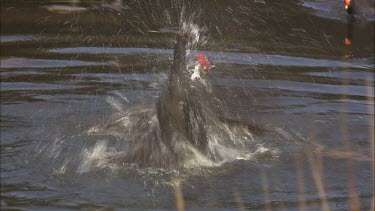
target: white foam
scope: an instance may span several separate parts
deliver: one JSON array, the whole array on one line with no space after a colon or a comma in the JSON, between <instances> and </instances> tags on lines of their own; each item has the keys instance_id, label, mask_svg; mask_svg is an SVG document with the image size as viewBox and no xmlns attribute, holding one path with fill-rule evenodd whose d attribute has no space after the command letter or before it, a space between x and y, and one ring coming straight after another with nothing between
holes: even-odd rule
<instances>
[{"instance_id":1,"label":"white foam","mask_svg":"<svg viewBox=\"0 0 375 211\"><path fill-rule=\"evenodd\" d=\"M97 141L96 145L94 146L92 150L84 149L81 154L82 156L82 162L79 166L77 170L78 173L83 173L88 172L94 167L103 167L106 165L106 161L102 158L106 158L108 153L107 150L108 149L107 145L107 141L103 140L99 140L101 141Z\"/></svg>"}]
</instances>

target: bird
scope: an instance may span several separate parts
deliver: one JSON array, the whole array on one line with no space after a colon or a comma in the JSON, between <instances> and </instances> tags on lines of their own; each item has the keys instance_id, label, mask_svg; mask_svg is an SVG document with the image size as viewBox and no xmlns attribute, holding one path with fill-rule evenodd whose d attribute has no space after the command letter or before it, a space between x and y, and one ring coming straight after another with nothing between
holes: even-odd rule
<instances>
[{"instance_id":1,"label":"bird","mask_svg":"<svg viewBox=\"0 0 375 211\"><path fill-rule=\"evenodd\" d=\"M344 0L346 13L347 12L350 15L362 15L367 16L369 15L373 17L375 13L375 0Z\"/></svg>"}]
</instances>

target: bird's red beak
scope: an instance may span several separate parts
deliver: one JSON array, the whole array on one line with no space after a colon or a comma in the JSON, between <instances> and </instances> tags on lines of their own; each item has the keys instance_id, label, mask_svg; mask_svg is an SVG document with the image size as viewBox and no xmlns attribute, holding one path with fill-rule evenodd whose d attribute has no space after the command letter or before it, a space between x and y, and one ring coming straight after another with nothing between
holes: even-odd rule
<instances>
[{"instance_id":1,"label":"bird's red beak","mask_svg":"<svg viewBox=\"0 0 375 211\"><path fill-rule=\"evenodd\" d=\"M348 10L350 6L351 2L351 0L345 0L345 9Z\"/></svg>"},{"instance_id":2,"label":"bird's red beak","mask_svg":"<svg viewBox=\"0 0 375 211\"><path fill-rule=\"evenodd\" d=\"M198 61L202 68L205 73L208 73L212 67L212 64L211 63L204 54L198 52L196 56L197 60Z\"/></svg>"}]
</instances>

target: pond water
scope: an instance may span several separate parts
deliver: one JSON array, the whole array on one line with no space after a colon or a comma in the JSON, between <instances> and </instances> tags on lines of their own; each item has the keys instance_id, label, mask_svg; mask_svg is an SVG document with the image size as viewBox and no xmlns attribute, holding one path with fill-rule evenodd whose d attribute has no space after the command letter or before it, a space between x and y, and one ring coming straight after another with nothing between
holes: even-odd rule
<instances>
[{"instance_id":1,"label":"pond water","mask_svg":"<svg viewBox=\"0 0 375 211\"><path fill-rule=\"evenodd\" d=\"M341 0L321 1L218 0L214 1L146 1L2 1L1 12L1 210L67 210L71 209L136 210L172 210L183 207L189 210L269 210L274 209L297 210L346 210L351 209L370 210L374 205L374 156L374 9L365 4L353 22L347 15ZM109 162L107 156L129 153L130 146L127 142L135 134L139 134L152 123L152 110L168 77L173 61L173 48L181 16L186 22L198 24L202 42L193 50L203 52L216 66L203 78L211 85L214 102L210 104L218 117L256 128L265 128L263 132L250 134L256 141L251 151L223 148L220 163L194 151L196 157L178 168L156 167ZM130 126L134 120L131 115L141 110L145 116L139 119L140 127Z\"/></svg>"}]
</instances>

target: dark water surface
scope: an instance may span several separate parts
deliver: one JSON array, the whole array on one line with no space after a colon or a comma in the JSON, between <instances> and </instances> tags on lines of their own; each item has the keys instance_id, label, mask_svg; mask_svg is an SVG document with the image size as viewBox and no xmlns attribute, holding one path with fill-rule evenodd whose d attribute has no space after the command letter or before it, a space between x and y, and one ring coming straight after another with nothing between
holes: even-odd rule
<instances>
[{"instance_id":1,"label":"dark water surface","mask_svg":"<svg viewBox=\"0 0 375 211\"><path fill-rule=\"evenodd\" d=\"M58 1L1 1L1 208L20 210L112 209L117 210L176 210L176 199L181 189L185 208L193 210L283 209L290 210L327 210L370 209L374 194L373 190L374 90L374 20L371 8L357 18L352 28L348 27L348 20L341 0L323 1L299 1L295 0L275 1L247 1L235 0L189 1L184 17L200 27L205 42L200 44L197 50L204 52L217 66L204 78L212 84L213 94L220 100L212 105L223 118L263 128L272 128L279 135L254 134L261 143L250 153L223 148L228 157L222 162L212 161L197 153L195 158L182 169L151 168L107 162L107 156L129 152L127 139L152 123L152 119L145 116L139 129L131 127L130 111L151 110L169 73L173 57L173 48L181 7L179 1L138 1L115 1L86 1L76 4ZM344 40L350 32L352 45L345 45Z\"/></svg>"}]
</instances>

